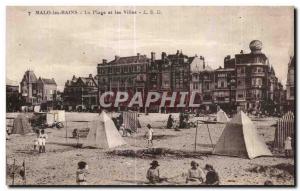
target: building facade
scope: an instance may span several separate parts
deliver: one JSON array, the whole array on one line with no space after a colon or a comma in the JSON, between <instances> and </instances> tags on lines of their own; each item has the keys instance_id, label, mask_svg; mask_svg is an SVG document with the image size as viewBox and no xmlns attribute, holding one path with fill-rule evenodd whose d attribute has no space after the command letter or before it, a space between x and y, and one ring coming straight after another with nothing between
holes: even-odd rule
<instances>
[{"instance_id":1,"label":"building facade","mask_svg":"<svg viewBox=\"0 0 300 191\"><path fill-rule=\"evenodd\" d=\"M248 112L259 113L259 112L270 113L278 112L277 107L280 103L280 98L275 97L283 90L275 74L273 67L270 65L269 60L265 54L261 52L262 48L262 42L258 40L253 40L249 45L251 52L249 53L245 53L241 50L240 54L236 54L234 58L231 59L230 56L225 57L224 62L224 69L228 69L232 70L234 67L234 73L231 73L232 79L230 79L231 83L231 93L235 92L235 104L238 110L243 110ZM234 102L234 97L230 99ZM216 69L216 75L218 72Z\"/></svg>"},{"instance_id":2,"label":"building facade","mask_svg":"<svg viewBox=\"0 0 300 191\"><path fill-rule=\"evenodd\" d=\"M50 79L44 78L39 77L37 81L37 99L39 103L50 102L52 102L54 100L54 96L56 93L57 89L57 85L54 79L55 78Z\"/></svg>"},{"instance_id":3,"label":"building facade","mask_svg":"<svg viewBox=\"0 0 300 191\"><path fill-rule=\"evenodd\" d=\"M6 111L9 112L14 112L19 111L20 107L20 103L21 101L19 91L19 87L18 83L15 82L11 80L6 79Z\"/></svg>"},{"instance_id":4,"label":"building facade","mask_svg":"<svg viewBox=\"0 0 300 191\"><path fill-rule=\"evenodd\" d=\"M220 67L214 71L214 75L215 77L214 79L215 85L213 97L213 102L221 108L227 113L230 113L235 112L236 108L236 80L235 69L233 68L222 68Z\"/></svg>"},{"instance_id":5,"label":"building facade","mask_svg":"<svg viewBox=\"0 0 300 191\"><path fill-rule=\"evenodd\" d=\"M21 96L22 104L23 105L31 106L40 105L42 106L43 110L46 110L53 105L54 97L56 93L57 89L57 85L54 79L50 79L39 77L38 79L35 74L32 70L27 70L23 76L22 80L20 83Z\"/></svg>"},{"instance_id":6,"label":"building facade","mask_svg":"<svg viewBox=\"0 0 300 191\"><path fill-rule=\"evenodd\" d=\"M238 110L243 110L248 112L259 113L263 112L268 113L279 112L282 108L284 98L282 85L279 81L272 66L270 65L268 57L262 52L262 41L256 40L249 43L250 53L241 52L233 57L227 56L224 59L224 66L217 69L213 69L206 64L203 56L198 57L197 55L190 57L178 51L174 54L169 54L162 52L160 58L157 58L155 53L151 51L151 57L149 58L145 55L138 54L135 56L123 57L115 56L115 59L109 62L105 59L97 65L98 98L105 92L110 91L114 92L121 91L125 91L132 95L136 92L142 92L143 98L150 91L161 92L168 92L170 97L172 92L188 92L187 100L193 92L196 94L195 99L195 103L200 103L200 107L195 110L204 110L210 112L216 111L219 106L227 112L234 112ZM173 112L190 109L189 107L179 109L166 106L161 108L160 106L154 104L152 108L140 108L134 107L129 109L141 111L160 112ZM291 76L287 87L294 87L292 83L294 75L291 67L289 74ZM128 103L124 101L117 110L126 110ZM290 88L287 94L288 99L292 99L293 88ZM109 101L113 102L114 97L106 97L105 101ZM178 103L178 97L176 97L176 103Z\"/></svg>"},{"instance_id":7,"label":"building facade","mask_svg":"<svg viewBox=\"0 0 300 191\"><path fill-rule=\"evenodd\" d=\"M169 92L167 93L183 91L189 92L190 68L190 58L178 50L175 54L168 55L163 51L160 59L156 59L155 53L151 51L151 58L149 58L145 55L140 55L139 52L136 56L124 57L115 56L115 59L109 62L103 59L102 63L97 65L97 73L99 88L99 96L106 91L111 91L115 92L120 91L127 91L131 96L136 92L141 92L144 99L148 91L163 92ZM151 107L147 108L132 107L132 110L155 112L165 112L173 111L174 108L167 107L160 107L154 103ZM123 102L117 110L123 110L128 109L127 107L128 103ZM112 97L107 99L113 99Z\"/></svg>"},{"instance_id":8,"label":"building facade","mask_svg":"<svg viewBox=\"0 0 300 191\"><path fill-rule=\"evenodd\" d=\"M21 83L20 81L20 85L21 95L24 100L25 100L27 106L28 105L34 105L38 104L37 93L37 78L33 71L31 70L27 70L23 76Z\"/></svg>"},{"instance_id":9,"label":"building facade","mask_svg":"<svg viewBox=\"0 0 300 191\"><path fill-rule=\"evenodd\" d=\"M63 101L64 109L68 111L97 111L98 107L98 83L97 79L90 74L88 77L77 77L74 75L72 79L67 81L65 84L65 86L63 94Z\"/></svg>"},{"instance_id":10,"label":"building facade","mask_svg":"<svg viewBox=\"0 0 300 191\"><path fill-rule=\"evenodd\" d=\"M294 105L295 103L295 61L294 57L295 56L291 57L288 66L287 82L286 84L286 94L287 106L288 110L294 111L295 109Z\"/></svg>"}]
</instances>

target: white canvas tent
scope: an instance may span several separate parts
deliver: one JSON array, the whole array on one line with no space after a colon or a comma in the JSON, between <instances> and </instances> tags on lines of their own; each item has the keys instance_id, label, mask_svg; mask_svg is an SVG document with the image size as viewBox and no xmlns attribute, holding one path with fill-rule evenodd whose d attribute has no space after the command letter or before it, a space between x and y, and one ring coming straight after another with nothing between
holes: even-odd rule
<instances>
[{"instance_id":1,"label":"white canvas tent","mask_svg":"<svg viewBox=\"0 0 300 191\"><path fill-rule=\"evenodd\" d=\"M47 124L50 125L54 123L54 121L59 122L64 122L65 120L65 111L63 110L51 110L51 111L47 113L46 120L47 120Z\"/></svg>"},{"instance_id":2,"label":"white canvas tent","mask_svg":"<svg viewBox=\"0 0 300 191\"><path fill-rule=\"evenodd\" d=\"M112 148L126 144L126 143L121 136L116 128L114 123L110 117L103 111L100 116L98 116L92 121L89 124L90 129L86 139L84 143L83 142L83 147L105 148Z\"/></svg>"},{"instance_id":3,"label":"white canvas tent","mask_svg":"<svg viewBox=\"0 0 300 191\"><path fill-rule=\"evenodd\" d=\"M224 155L232 156L245 157L252 159L259 156L271 156L272 154L267 147L265 143L258 134L255 126L249 117L244 113L241 110L232 120L228 122L225 128L214 149L213 154Z\"/></svg>"},{"instance_id":4,"label":"white canvas tent","mask_svg":"<svg viewBox=\"0 0 300 191\"><path fill-rule=\"evenodd\" d=\"M217 118L216 116L217 122L223 123L227 123L229 120L228 116L227 115L221 108L217 113Z\"/></svg>"}]
</instances>

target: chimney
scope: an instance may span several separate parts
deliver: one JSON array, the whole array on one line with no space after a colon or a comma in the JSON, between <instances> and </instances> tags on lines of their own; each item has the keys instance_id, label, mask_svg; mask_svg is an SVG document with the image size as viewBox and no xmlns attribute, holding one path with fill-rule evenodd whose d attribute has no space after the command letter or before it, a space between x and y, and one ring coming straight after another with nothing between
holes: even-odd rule
<instances>
[{"instance_id":1,"label":"chimney","mask_svg":"<svg viewBox=\"0 0 300 191\"><path fill-rule=\"evenodd\" d=\"M179 55L179 51L178 49L176 54Z\"/></svg>"},{"instance_id":2,"label":"chimney","mask_svg":"<svg viewBox=\"0 0 300 191\"><path fill-rule=\"evenodd\" d=\"M92 74L89 74L89 78L93 78Z\"/></svg>"},{"instance_id":3,"label":"chimney","mask_svg":"<svg viewBox=\"0 0 300 191\"><path fill-rule=\"evenodd\" d=\"M203 69L205 69L205 61L203 61ZM204 60L204 59L203 58L203 60Z\"/></svg>"},{"instance_id":4,"label":"chimney","mask_svg":"<svg viewBox=\"0 0 300 191\"><path fill-rule=\"evenodd\" d=\"M137 59L140 60L140 53L137 53Z\"/></svg>"},{"instance_id":5,"label":"chimney","mask_svg":"<svg viewBox=\"0 0 300 191\"><path fill-rule=\"evenodd\" d=\"M155 61L155 52L151 52L151 61Z\"/></svg>"},{"instance_id":6,"label":"chimney","mask_svg":"<svg viewBox=\"0 0 300 191\"><path fill-rule=\"evenodd\" d=\"M103 64L106 64L107 62L106 58L105 60L104 58L102 61Z\"/></svg>"},{"instance_id":7,"label":"chimney","mask_svg":"<svg viewBox=\"0 0 300 191\"><path fill-rule=\"evenodd\" d=\"M115 60L118 60L120 57L117 55L115 55Z\"/></svg>"},{"instance_id":8,"label":"chimney","mask_svg":"<svg viewBox=\"0 0 300 191\"><path fill-rule=\"evenodd\" d=\"M162 57L161 55L162 60L165 60L166 56L166 53L164 52L162 52Z\"/></svg>"},{"instance_id":9,"label":"chimney","mask_svg":"<svg viewBox=\"0 0 300 191\"><path fill-rule=\"evenodd\" d=\"M243 54L243 50L242 51L241 49L240 54Z\"/></svg>"},{"instance_id":10,"label":"chimney","mask_svg":"<svg viewBox=\"0 0 300 191\"><path fill-rule=\"evenodd\" d=\"M76 76L74 74L72 80L75 80Z\"/></svg>"}]
</instances>

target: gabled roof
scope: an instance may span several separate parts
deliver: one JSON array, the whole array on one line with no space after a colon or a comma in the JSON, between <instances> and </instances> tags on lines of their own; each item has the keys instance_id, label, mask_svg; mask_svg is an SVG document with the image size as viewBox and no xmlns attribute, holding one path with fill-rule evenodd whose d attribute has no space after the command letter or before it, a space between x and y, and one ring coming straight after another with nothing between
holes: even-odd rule
<instances>
[{"instance_id":1,"label":"gabled roof","mask_svg":"<svg viewBox=\"0 0 300 191\"><path fill-rule=\"evenodd\" d=\"M53 78L51 79L43 78L39 78L39 80L41 80L43 84L56 85L57 85L54 79Z\"/></svg>"},{"instance_id":2,"label":"gabled roof","mask_svg":"<svg viewBox=\"0 0 300 191\"><path fill-rule=\"evenodd\" d=\"M206 64L205 65L205 61L196 56L192 57L188 57L190 58L188 59L191 66L191 71L194 73L208 71L213 71L213 69L209 66Z\"/></svg>"},{"instance_id":3,"label":"gabled roof","mask_svg":"<svg viewBox=\"0 0 300 191\"><path fill-rule=\"evenodd\" d=\"M149 61L149 60L146 55L138 55L140 56L136 56L122 57L118 57L115 59L109 62L108 64L122 64L137 63L141 63Z\"/></svg>"},{"instance_id":4,"label":"gabled roof","mask_svg":"<svg viewBox=\"0 0 300 191\"><path fill-rule=\"evenodd\" d=\"M37 82L37 78L34 73L33 71L29 70L27 70L24 75L23 77L23 81L24 80L28 83L36 83Z\"/></svg>"},{"instance_id":5,"label":"gabled roof","mask_svg":"<svg viewBox=\"0 0 300 191\"><path fill-rule=\"evenodd\" d=\"M96 85L97 87L97 80L96 80L92 77L79 77L77 81L78 84L80 80L84 85L86 85L87 86L89 82L91 82L92 81L95 87Z\"/></svg>"},{"instance_id":6,"label":"gabled roof","mask_svg":"<svg viewBox=\"0 0 300 191\"><path fill-rule=\"evenodd\" d=\"M185 55L181 53L176 53L178 54L169 54L167 57L168 59L173 60L180 59L181 57L181 59L185 58L188 59L188 56Z\"/></svg>"}]
</instances>

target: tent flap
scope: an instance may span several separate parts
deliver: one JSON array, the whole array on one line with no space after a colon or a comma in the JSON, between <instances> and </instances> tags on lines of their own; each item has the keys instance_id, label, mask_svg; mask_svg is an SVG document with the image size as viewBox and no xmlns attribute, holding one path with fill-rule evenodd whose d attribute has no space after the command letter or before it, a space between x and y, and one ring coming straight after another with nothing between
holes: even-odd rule
<instances>
[{"instance_id":1,"label":"tent flap","mask_svg":"<svg viewBox=\"0 0 300 191\"><path fill-rule=\"evenodd\" d=\"M265 143L258 134L255 126L249 117L241 111L229 122L228 122L224 130L215 147L213 152L214 154L223 155L245 157L252 159L259 156L271 156L272 154L267 147Z\"/></svg>"},{"instance_id":2,"label":"tent flap","mask_svg":"<svg viewBox=\"0 0 300 191\"><path fill-rule=\"evenodd\" d=\"M90 130L85 141L83 145L84 147L105 148L112 148L126 144L126 143L121 136L116 128L114 123L108 115L104 112L102 112L101 115L94 120L90 122Z\"/></svg>"}]
</instances>

